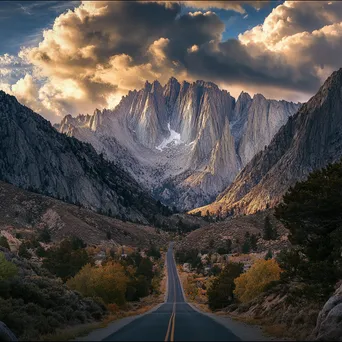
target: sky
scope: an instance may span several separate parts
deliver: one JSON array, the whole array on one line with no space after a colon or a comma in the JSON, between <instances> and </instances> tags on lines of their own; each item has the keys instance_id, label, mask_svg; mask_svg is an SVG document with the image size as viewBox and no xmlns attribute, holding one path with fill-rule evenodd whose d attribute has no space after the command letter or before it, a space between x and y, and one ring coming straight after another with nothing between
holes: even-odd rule
<instances>
[{"instance_id":1,"label":"sky","mask_svg":"<svg viewBox=\"0 0 342 342\"><path fill-rule=\"evenodd\" d=\"M0 1L0 89L16 96L18 100L53 122L58 122L67 114L91 113L97 108L113 108L130 90L142 88L146 80L151 81L158 80L164 85L172 75L179 80L194 81L198 79L214 82L237 98L242 90L252 94L261 93L267 97L297 102L307 101L333 71L341 68L342 44L342 2L336 1L130 1Z\"/></svg>"}]
</instances>

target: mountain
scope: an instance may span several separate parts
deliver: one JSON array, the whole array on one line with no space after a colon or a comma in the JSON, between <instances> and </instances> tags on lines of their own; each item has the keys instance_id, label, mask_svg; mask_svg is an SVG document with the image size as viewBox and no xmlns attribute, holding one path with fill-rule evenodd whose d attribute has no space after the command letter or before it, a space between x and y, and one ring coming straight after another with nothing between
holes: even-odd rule
<instances>
[{"instance_id":1,"label":"mountain","mask_svg":"<svg viewBox=\"0 0 342 342\"><path fill-rule=\"evenodd\" d=\"M180 209L189 209L210 202L233 181L240 170L252 157L269 143L276 132L299 108L299 104L282 101L268 100L259 94L252 97L242 92L237 101L225 90L221 90L215 83L200 81L179 83L175 78L171 78L164 87L157 80L152 83L146 82L142 89L129 92L114 110L95 111L93 115L66 116L55 128L60 132L92 144L99 153L103 153L106 158L118 164L162 202L170 206L175 206Z\"/></svg>"},{"instance_id":2,"label":"mountain","mask_svg":"<svg viewBox=\"0 0 342 342\"><path fill-rule=\"evenodd\" d=\"M342 156L342 68L332 74L314 96L284 125L274 137L268 147L256 155L239 174L231 185L217 197L215 202L207 206L194 210L194 212L200 211L204 212L209 211L214 212L220 207L230 210L234 207L237 212L249 214L276 205L281 199L284 193L298 181L305 179L310 172L322 168L328 164L339 160Z\"/></svg>"},{"instance_id":3,"label":"mountain","mask_svg":"<svg viewBox=\"0 0 342 342\"><path fill-rule=\"evenodd\" d=\"M164 245L167 241L167 233L155 229L151 227L137 224L130 222L123 222L114 218L98 214L93 211L46 196L24 190L7 183L0 181L0 233L6 232L11 233L20 233L24 236L28 233L35 234L45 228L49 230L53 241L57 242L67 237L76 236L81 239L89 245L100 244L121 245L136 246L142 248L148 248L151 242L158 246Z\"/></svg>"},{"instance_id":4,"label":"mountain","mask_svg":"<svg viewBox=\"0 0 342 342\"><path fill-rule=\"evenodd\" d=\"M102 155L97 154L95 150L91 145L57 132L50 123L28 108L20 104L15 98L0 91L0 179L11 184L72 203L79 204L87 208L103 212L116 217L125 218L147 222L147 218L159 212L160 207L140 186L137 182L119 167L112 162L105 160ZM91 117L94 128L98 123L95 114Z\"/></svg>"}]
</instances>

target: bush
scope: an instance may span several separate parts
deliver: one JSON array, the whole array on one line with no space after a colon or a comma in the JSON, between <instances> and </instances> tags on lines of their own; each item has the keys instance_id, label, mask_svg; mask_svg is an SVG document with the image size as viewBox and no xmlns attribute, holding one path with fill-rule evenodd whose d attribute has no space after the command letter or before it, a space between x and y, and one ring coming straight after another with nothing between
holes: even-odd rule
<instances>
[{"instance_id":1,"label":"bush","mask_svg":"<svg viewBox=\"0 0 342 342\"><path fill-rule=\"evenodd\" d=\"M47 243L51 242L51 236L50 231L46 228L45 228L39 233L38 240L38 241L45 242L43 243Z\"/></svg>"},{"instance_id":2,"label":"bush","mask_svg":"<svg viewBox=\"0 0 342 342\"><path fill-rule=\"evenodd\" d=\"M213 281L207 292L209 305L210 309L217 309L225 307L232 303L234 299L234 292L235 286L234 279L238 277L242 273L243 269L243 264L237 263L228 263L225 268L221 271L220 275Z\"/></svg>"},{"instance_id":3,"label":"bush","mask_svg":"<svg viewBox=\"0 0 342 342\"><path fill-rule=\"evenodd\" d=\"M10 246L9 246L7 238L4 236L0 236L0 247L3 247L9 250L10 250Z\"/></svg>"},{"instance_id":4,"label":"bush","mask_svg":"<svg viewBox=\"0 0 342 342\"><path fill-rule=\"evenodd\" d=\"M261 259L255 262L249 270L234 280L235 288L234 293L240 301L244 303L248 302L256 297L263 292L267 285L272 282L280 279L281 270L278 264L274 259L266 260Z\"/></svg>"},{"instance_id":5,"label":"bush","mask_svg":"<svg viewBox=\"0 0 342 342\"><path fill-rule=\"evenodd\" d=\"M89 264L85 265L75 276L67 281L67 286L72 289L80 292L83 296L96 298L98 297L102 299L106 304L113 303L120 305L125 304L125 296L128 283L128 279L125 274L123 266L117 263L111 262L101 267L93 266Z\"/></svg>"},{"instance_id":6,"label":"bush","mask_svg":"<svg viewBox=\"0 0 342 342\"><path fill-rule=\"evenodd\" d=\"M15 265L11 262L6 260L4 253L1 253L0 251L0 280L5 280L13 278L17 273L18 271L17 266Z\"/></svg>"},{"instance_id":7,"label":"bush","mask_svg":"<svg viewBox=\"0 0 342 342\"><path fill-rule=\"evenodd\" d=\"M54 277L46 271L36 266L28 260L18 258L15 254L11 253L5 255L11 261L7 261L2 253L0 255L0 273L4 274L1 270L4 264L11 267L12 271L7 272L6 280L0 279L0 321L2 321L12 330L19 340L37 340L42 338L46 334L54 333L56 329L62 329L65 327L87 322L93 321L94 317L101 318L105 313L105 307L90 299L83 299L80 294L69 290L61 281Z\"/></svg>"},{"instance_id":8,"label":"bush","mask_svg":"<svg viewBox=\"0 0 342 342\"><path fill-rule=\"evenodd\" d=\"M31 255L27 249L24 243L22 243L19 248L18 253L19 256L26 259L30 259L31 257Z\"/></svg>"},{"instance_id":9,"label":"bush","mask_svg":"<svg viewBox=\"0 0 342 342\"><path fill-rule=\"evenodd\" d=\"M153 245L152 245L147 252L146 255L149 256L153 257L157 259L160 259L161 255L160 251Z\"/></svg>"},{"instance_id":10,"label":"bush","mask_svg":"<svg viewBox=\"0 0 342 342\"><path fill-rule=\"evenodd\" d=\"M51 248L47 251L46 256L43 262L43 266L47 269L53 274L61 278L65 281L76 274L83 266L90 262L90 259L85 249L84 248L85 246L81 239L75 238L66 239L61 242L59 246Z\"/></svg>"}]
</instances>

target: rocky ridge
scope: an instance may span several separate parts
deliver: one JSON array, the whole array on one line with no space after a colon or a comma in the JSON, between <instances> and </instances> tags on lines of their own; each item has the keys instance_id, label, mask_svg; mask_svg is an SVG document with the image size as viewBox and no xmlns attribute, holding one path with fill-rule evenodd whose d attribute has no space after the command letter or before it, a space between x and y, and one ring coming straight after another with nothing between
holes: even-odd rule
<instances>
[{"instance_id":1,"label":"rocky ridge","mask_svg":"<svg viewBox=\"0 0 342 342\"><path fill-rule=\"evenodd\" d=\"M217 197L216 201L207 206L196 209L194 213L200 211L205 214L207 210L213 213L221 206L228 211L234 208L236 214L250 214L275 205L281 200L284 193L298 181L305 179L310 172L324 167L328 164L338 161L342 156L342 68L332 74L314 96L293 116L288 121L278 132L267 147L258 153L254 157L239 174L233 183Z\"/></svg>"},{"instance_id":2,"label":"rocky ridge","mask_svg":"<svg viewBox=\"0 0 342 342\"><path fill-rule=\"evenodd\" d=\"M118 166L99 155L91 145L57 132L48 121L28 108L20 104L15 98L0 91L0 179L16 186L63 200L67 202L81 205L86 208L105 213L115 217L141 221L146 223L151 215L158 214L160 210L156 203L140 186L135 180ZM98 121L92 117L95 126Z\"/></svg>"},{"instance_id":3,"label":"rocky ridge","mask_svg":"<svg viewBox=\"0 0 342 342\"><path fill-rule=\"evenodd\" d=\"M81 115L75 118L69 115L64 118L61 123L54 126L58 131L92 144L97 151L104 154L107 159L117 162L157 198L166 204L183 209L189 209L212 201L216 195L231 183L240 170L253 156L267 145L277 131L299 108L299 104L283 101L268 100L259 94L252 97L242 92L237 101L225 90L221 90L214 83L201 81L180 83L172 77L164 87L156 80L152 83L146 82L143 89L131 91L125 96L114 110L95 111L94 115Z\"/></svg>"}]
</instances>

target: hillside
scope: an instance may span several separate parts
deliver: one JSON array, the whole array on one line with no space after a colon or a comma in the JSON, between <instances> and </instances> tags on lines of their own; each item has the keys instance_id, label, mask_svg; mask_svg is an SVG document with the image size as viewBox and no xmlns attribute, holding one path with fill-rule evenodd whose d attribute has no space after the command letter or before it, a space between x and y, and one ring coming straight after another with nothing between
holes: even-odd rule
<instances>
[{"instance_id":1,"label":"hillside","mask_svg":"<svg viewBox=\"0 0 342 342\"><path fill-rule=\"evenodd\" d=\"M157 245L162 245L166 243L168 236L165 232L157 230L151 227L127 222L123 222L114 218L98 214L90 210L73 205L45 196L20 189L14 186L0 181L0 230L11 231L13 230L22 234L34 232L41 229L47 228L51 233L53 240L58 241L65 237L74 235L82 239L88 244L110 243L112 245L127 245L141 247L148 247L151 241ZM108 234L110 234L110 241L108 241Z\"/></svg>"},{"instance_id":2,"label":"hillside","mask_svg":"<svg viewBox=\"0 0 342 342\"><path fill-rule=\"evenodd\" d=\"M226 247L226 240L232 240L232 251L238 251L243 243L247 232L258 236L257 248L256 252L264 252L270 249L274 251L278 251L290 245L287 238L288 231L284 227L273 215L273 211L270 210L252 215L227 219L221 222L215 222L189 233L185 238L176 243L176 248L180 250L187 250L192 249L218 251L216 250L221 247ZM279 236L278 239L267 241L262 238L266 215L269 217L272 225L276 229Z\"/></svg>"},{"instance_id":3,"label":"hillside","mask_svg":"<svg viewBox=\"0 0 342 342\"><path fill-rule=\"evenodd\" d=\"M63 200L69 203L78 204L93 210L99 210L103 212L122 219L138 220L146 223L151 216L160 213L162 208L146 193L144 189L124 171L98 154L91 145L57 132L48 121L28 108L22 105L12 96L0 91L0 179L20 187Z\"/></svg>"}]
</instances>

